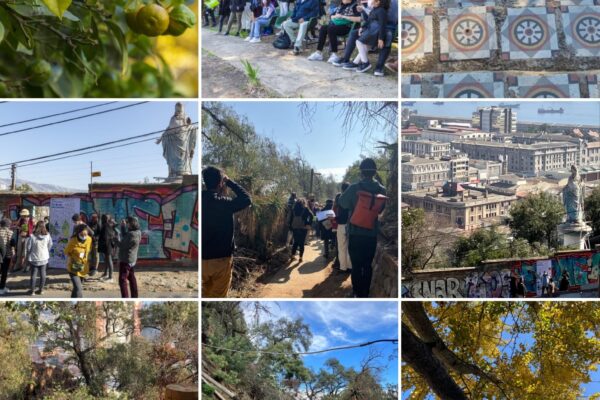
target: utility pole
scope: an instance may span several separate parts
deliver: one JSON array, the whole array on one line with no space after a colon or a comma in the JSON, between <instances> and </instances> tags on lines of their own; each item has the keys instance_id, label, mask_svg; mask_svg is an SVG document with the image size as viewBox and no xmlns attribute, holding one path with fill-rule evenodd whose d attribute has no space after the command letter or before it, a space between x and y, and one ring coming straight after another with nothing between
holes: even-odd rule
<instances>
[{"instance_id":1,"label":"utility pole","mask_svg":"<svg viewBox=\"0 0 600 400\"><path fill-rule=\"evenodd\" d=\"M311 196L313 192L313 183L314 173L314 169L311 168L310 173L310 179L309 192L309 196Z\"/></svg>"},{"instance_id":2,"label":"utility pole","mask_svg":"<svg viewBox=\"0 0 600 400\"><path fill-rule=\"evenodd\" d=\"M17 166L16 164L12 164L11 169L11 191L16 191L16 172Z\"/></svg>"},{"instance_id":3,"label":"utility pole","mask_svg":"<svg viewBox=\"0 0 600 400\"><path fill-rule=\"evenodd\" d=\"M93 161L90 161L90 187L93 183Z\"/></svg>"}]
</instances>

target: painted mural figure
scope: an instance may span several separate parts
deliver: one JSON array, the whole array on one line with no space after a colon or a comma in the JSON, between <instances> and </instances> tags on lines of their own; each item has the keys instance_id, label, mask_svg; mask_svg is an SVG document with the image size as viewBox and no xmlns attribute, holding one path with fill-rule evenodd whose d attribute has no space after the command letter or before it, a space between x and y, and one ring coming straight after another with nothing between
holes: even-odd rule
<instances>
[{"instance_id":1,"label":"painted mural figure","mask_svg":"<svg viewBox=\"0 0 600 400\"><path fill-rule=\"evenodd\" d=\"M175 107L175 112L171 119L168 127L156 142L158 144L162 143L163 151L163 156L167 162L169 171L167 181L179 181L183 176L192 174L192 162L196 144L197 127L191 124L191 120L185 113L183 104L177 103Z\"/></svg>"},{"instance_id":2,"label":"painted mural figure","mask_svg":"<svg viewBox=\"0 0 600 400\"><path fill-rule=\"evenodd\" d=\"M571 176L569 177L567 185L563 189L563 204L564 204L567 216L567 223L578 224L583 224L583 210L584 188L584 184L576 166L572 164L571 169Z\"/></svg>"}]
</instances>

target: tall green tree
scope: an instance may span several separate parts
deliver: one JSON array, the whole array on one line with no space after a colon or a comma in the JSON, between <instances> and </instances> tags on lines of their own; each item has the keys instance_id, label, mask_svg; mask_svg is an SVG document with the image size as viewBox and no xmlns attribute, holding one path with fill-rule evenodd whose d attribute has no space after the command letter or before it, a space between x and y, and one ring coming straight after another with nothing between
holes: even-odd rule
<instances>
[{"instance_id":1,"label":"tall green tree","mask_svg":"<svg viewBox=\"0 0 600 400\"><path fill-rule=\"evenodd\" d=\"M565 213L561 202L554 196L545 192L540 192L531 194L525 198L514 203L510 210L510 218L509 225L515 237L525 239L531 243L537 242L547 244L548 247L557 247L557 227L562 221Z\"/></svg>"},{"instance_id":2,"label":"tall green tree","mask_svg":"<svg viewBox=\"0 0 600 400\"><path fill-rule=\"evenodd\" d=\"M593 236L600 235L600 187L595 187L592 191L589 196L586 197L585 202L585 213L586 221L590 221L593 229Z\"/></svg>"}]
</instances>

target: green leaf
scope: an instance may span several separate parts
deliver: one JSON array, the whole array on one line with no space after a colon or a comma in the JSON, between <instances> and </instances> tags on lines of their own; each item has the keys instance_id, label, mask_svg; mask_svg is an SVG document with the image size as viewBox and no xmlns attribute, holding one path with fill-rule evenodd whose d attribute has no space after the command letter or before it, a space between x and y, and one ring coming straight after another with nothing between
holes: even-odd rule
<instances>
[{"instance_id":1,"label":"green leaf","mask_svg":"<svg viewBox=\"0 0 600 400\"><path fill-rule=\"evenodd\" d=\"M51 12L59 18L62 19L63 15L68 8L71 4L73 0L42 0L42 1L47 7Z\"/></svg>"},{"instance_id":2,"label":"green leaf","mask_svg":"<svg viewBox=\"0 0 600 400\"><path fill-rule=\"evenodd\" d=\"M10 30L11 25L10 23L10 19L7 13L1 7L0 9L0 43L5 39L8 34Z\"/></svg>"},{"instance_id":3,"label":"green leaf","mask_svg":"<svg viewBox=\"0 0 600 400\"><path fill-rule=\"evenodd\" d=\"M106 22L107 26L113 34L113 38L117 41L122 57L122 65L121 74L124 75L126 74L128 67L129 60L128 49L126 41L125 36L119 25L112 21L108 20Z\"/></svg>"}]
</instances>

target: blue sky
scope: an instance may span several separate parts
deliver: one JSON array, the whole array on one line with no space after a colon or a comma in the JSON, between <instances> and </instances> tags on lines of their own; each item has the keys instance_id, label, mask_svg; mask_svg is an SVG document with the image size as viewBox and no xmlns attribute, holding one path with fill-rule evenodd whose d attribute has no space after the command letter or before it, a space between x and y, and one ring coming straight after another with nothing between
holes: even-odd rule
<instances>
[{"instance_id":1,"label":"blue sky","mask_svg":"<svg viewBox=\"0 0 600 400\"><path fill-rule=\"evenodd\" d=\"M434 105L433 102L417 102L407 108L418 110L418 113L424 115L435 115L451 117L466 117L470 118L473 112L479 107L484 106L499 105L500 103L511 104L520 104L520 108L516 109L518 121L557 123L563 123L567 122L575 124L595 125L600 127L600 102L567 101L554 101L548 100L543 102L531 101L521 101L508 99L507 101L487 101L451 102L447 101L442 105ZM538 108L562 108L566 111L562 114L538 114Z\"/></svg>"},{"instance_id":2,"label":"blue sky","mask_svg":"<svg viewBox=\"0 0 600 400\"><path fill-rule=\"evenodd\" d=\"M269 319L274 320L284 317L291 319L301 317L310 328L313 334L313 342L310 350L321 350L327 348L350 345L380 339L398 339L398 302L380 302L358 301L346 302L324 301L296 302L292 301L282 301L278 302L260 302L271 310L272 316L262 314L262 322ZM361 361L370 351L366 348L361 348L304 356L304 360L306 365L316 371L322 368L327 359L335 357L347 368L352 366L359 370ZM383 382L398 384L398 344L383 343L371 346L385 355L380 361L387 366L382 375ZM252 303L248 302L245 309L246 319L252 325Z\"/></svg>"},{"instance_id":3,"label":"blue sky","mask_svg":"<svg viewBox=\"0 0 600 400\"><path fill-rule=\"evenodd\" d=\"M333 103L325 102L311 103L316 105L316 111L311 131L303 125L300 115L300 102L227 102L238 114L245 115L254 126L259 135L268 137L285 147L293 153L299 147L305 159L315 167L317 171L327 175L331 173L338 179L342 178L347 167L357 160L371 155L374 150L373 141L364 142L364 135L359 123L350 131L345 142L341 118L338 118L338 109L332 110ZM375 134L372 139L385 140L385 126L381 126L381 133Z\"/></svg>"},{"instance_id":4,"label":"blue sky","mask_svg":"<svg viewBox=\"0 0 600 400\"><path fill-rule=\"evenodd\" d=\"M1 164L42 156L137 135L166 129L173 114L175 105L175 101L154 101L144 104L79 120L6 136L0 136ZM166 177L168 173L167 165L162 156L162 146L150 141L134 145L28 167L24 167L18 170L17 175L19 179L77 189L86 189L89 182L90 161L94 162L94 170L102 172L102 178L94 178L94 182L142 182L146 176L154 183L154 177ZM0 125L86 107L107 102L48 101L34 102L26 101L0 103ZM113 104L39 121L0 128L0 134L7 132L115 108L136 102L118 102ZM187 113L194 122L198 121L198 102L183 102ZM10 171L0 171L0 178L10 179ZM198 171L197 154L194 163L194 173Z\"/></svg>"}]
</instances>

